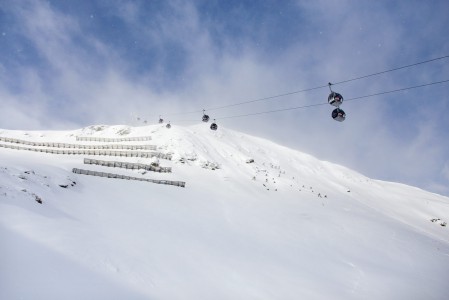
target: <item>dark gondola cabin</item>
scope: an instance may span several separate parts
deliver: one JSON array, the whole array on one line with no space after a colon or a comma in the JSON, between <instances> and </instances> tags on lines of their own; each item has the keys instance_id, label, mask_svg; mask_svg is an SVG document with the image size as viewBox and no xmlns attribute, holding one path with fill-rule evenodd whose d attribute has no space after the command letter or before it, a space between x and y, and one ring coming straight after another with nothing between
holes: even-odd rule
<instances>
[{"instance_id":1,"label":"dark gondola cabin","mask_svg":"<svg viewBox=\"0 0 449 300\"><path fill-rule=\"evenodd\" d=\"M159 121L158 121L161 125L164 121L161 117L160 115L159 117Z\"/></svg>"},{"instance_id":2,"label":"dark gondola cabin","mask_svg":"<svg viewBox=\"0 0 449 300\"><path fill-rule=\"evenodd\" d=\"M209 121L209 117L206 113L205 115L205 111L203 108L203 114L202 121L204 122L208 122Z\"/></svg>"},{"instance_id":3,"label":"dark gondola cabin","mask_svg":"<svg viewBox=\"0 0 449 300\"><path fill-rule=\"evenodd\" d=\"M166 126L166 128L170 129L171 127L171 125L169 121Z\"/></svg>"},{"instance_id":4,"label":"dark gondola cabin","mask_svg":"<svg viewBox=\"0 0 449 300\"><path fill-rule=\"evenodd\" d=\"M341 94L335 92L331 92L328 97L328 103L336 107L338 107L342 104L343 100L343 98Z\"/></svg>"},{"instance_id":5,"label":"dark gondola cabin","mask_svg":"<svg viewBox=\"0 0 449 300\"><path fill-rule=\"evenodd\" d=\"M337 121L341 122L345 120L346 115L344 111L342 109L338 108L337 108L332 111L332 118Z\"/></svg>"},{"instance_id":6,"label":"dark gondola cabin","mask_svg":"<svg viewBox=\"0 0 449 300\"><path fill-rule=\"evenodd\" d=\"M210 127L211 130L217 130L218 127L216 123L212 123Z\"/></svg>"}]
</instances>

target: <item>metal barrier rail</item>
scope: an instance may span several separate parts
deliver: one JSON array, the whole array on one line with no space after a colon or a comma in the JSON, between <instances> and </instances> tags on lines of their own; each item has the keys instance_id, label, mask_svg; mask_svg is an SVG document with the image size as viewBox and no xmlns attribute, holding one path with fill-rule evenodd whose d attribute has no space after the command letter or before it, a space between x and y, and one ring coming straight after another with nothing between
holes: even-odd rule
<instances>
[{"instance_id":1,"label":"metal barrier rail","mask_svg":"<svg viewBox=\"0 0 449 300\"><path fill-rule=\"evenodd\" d=\"M90 164L103 166L110 167L115 167L129 169L143 169L149 171L157 172L162 173L170 173L171 171L171 167L162 167L144 164L136 163L125 162L113 161L105 161L86 158L84 158L84 164Z\"/></svg>"},{"instance_id":2,"label":"metal barrier rail","mask_svg":"<svg viewBox=\"0 0 449 300\"><path fill-rule=\"evenodd\" d=\"M76 139L78 141L85 141L104 142L114 142L133 141L148 141L152 139L151 136L141 137L137 137L117 138L111 138L91 137L83 137L77 136Z\"/></svg>"},{"instance_id":3,"label":"metal barrier rail","mask_svg":"<svg viewBox=\"0 0 449 300\"><path fill-rule=\"evenodd\" d=\"M180 181L158 180L142 178L135 177L117 174L101 172L94 171L81 169L73 168L72 171L73 173L78 174L96 176L109 178L113 178L129 180L144 181L158 184L171 185L181 187L185 187L186 182Z\"/></svg>"},{"instance_id":4,"label":"metal barrier rail","mask_svg":"<svg viewBox=\"0 0 449 300\"><path fill-rule=\"evenodd\" d=\"M17 139L4 137L0 137L0 141L5 142L32 146L51 147L65 148L86 149L112 149L135 150L156 150L158 146L152 145L116 145L118 144L110 145L112 144L106 145L89 145L71 144L65 143L43 142L36 142L28 141Z\"/></svg>"},{"instance_id":5,"label":"metal barrier rail","mask_svg":"<svg viewBox=\"0 0 449 300\"><path fill-rule=\"evenodd\" d=\"M57 154L72 155L97 155L108 156L131 157L136 157L147 158L158 157L156 158L171 160L173 155L169 154L166 154L158 152L126 151L121 151L99 150L59 150L36 148L31 148L16 146L12 145L0 144L0 147L18 150L22 150L38 152L45 153Z\"/></svg>"}]
</instances>

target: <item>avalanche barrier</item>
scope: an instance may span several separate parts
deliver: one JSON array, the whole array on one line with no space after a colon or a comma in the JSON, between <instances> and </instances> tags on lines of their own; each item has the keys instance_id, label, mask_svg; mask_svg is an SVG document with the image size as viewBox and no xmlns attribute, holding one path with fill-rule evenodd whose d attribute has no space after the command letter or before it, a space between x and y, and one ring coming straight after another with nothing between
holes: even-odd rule
<instances>
[{"instance_id":1,"label":"avalanche barrier","mask_svg":"<svg viewBox=\"0 0 449 300\"><path fill-rule=\"evenodd\" d=\"M180 181L158 180L142 178L116 174L103 172L99 172L88 170L73 168L72 171L73 173L78 174L103 177L109 178L113 178L129 180L144 181L158 184L171 185L181 187L185 187L186 182Z\"/></svg>"},{"instance_id":2,"label":"avalanche barrier","mask_svg":"<svg viewBox=\"0 0 449 300\"><path fill-rule=\"evenodd\" d=\"M61 150L51 149L33 148L16 146L12 145L0 144L0 147L18 150L22 150L38 152L45 153L57 154L78 155L93 155L110 156L129 157L133 157L150 158L155 157L157 158L171 160L173 156L170 154L166 154L158 152L153 152L131 151L121 151L99 150L82 150L78 149L72 150Z\"/></svg>"},{"instance_id":3,"label":"avalanche barrier","mask_svg":"<svg viewBox=\"0 0 449 300\"><path fill-rule=\"evenodd\" d=\"M133 141L148 141L152 139L150 136L142 137L138 137L118 138L111 138L91 137L83 137L77 136L76 139L78 141L84 141L103 142L114 142Z\"/></svg>"},{"instance_id":4,"label":"avalanche barrier","mask_svg":"<svg viewBox=\"0 0 449 300\"><path fill-rule=\"evenodd\" d=\"M138 163L123 162L115 161L105 161L86 158L84 158L84 164L91 164L109 167L115 167L129 169L143 169L149 171L157 172L162 173L171 173L171 167L163 167L157 166Z\"/></svg>"},{"instance_id":5,"label":"avalanche barrier","mask_svg":"<svg viewBox=\"0 0 449 300\"><path fill-rule=\"evenodd\" d=\"M36 142L28 141L17 139L12 138L0 137L0 141L10 143L21 144L31 146L51 147L64 148L90 149L111 149L134 150L156 150L158 146L152 145L124 145L116 144L110 145L112 144L106 145L89 145L73 144L49 142Z\"/></svg>"}]
</instances>

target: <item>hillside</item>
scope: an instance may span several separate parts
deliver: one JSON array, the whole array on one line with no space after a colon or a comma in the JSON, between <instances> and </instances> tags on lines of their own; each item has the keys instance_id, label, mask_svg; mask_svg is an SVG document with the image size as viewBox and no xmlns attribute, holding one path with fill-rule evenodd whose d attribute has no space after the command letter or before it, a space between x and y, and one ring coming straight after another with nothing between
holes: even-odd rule
<instances>
[{"instance_id":1,"label":"hillside","mask_svg":"<svg viewBox=\"0 0 449 300\"><path fill-rule=\"evenodd\" d=\"M93 126L73 131L20 131L0 130L0 227L2 239L0 250L0 299L446 299L448 291L449 261L449 199L414 187L371 179L349 169L273 143L269 141L222 128L215 132L202 124L190 127L151 125L143 127L113 126ZM127 179L98 177L72 173L73 168L87 170L131 177ZM103 166L105 161L146 165L148 169L130 169ZM69 151L73 154L38 153L34 149ZM84 164L84 158L102 161L103 165ZM151 137L151 140L133 141L137 137ZM90 141L91 137L116 140ZM156 182L132 180L138 178L150 179ZM93 151L86 155L75 151ZM60 143L52 146L42 143Z\"/></svg>"}]
</instances>

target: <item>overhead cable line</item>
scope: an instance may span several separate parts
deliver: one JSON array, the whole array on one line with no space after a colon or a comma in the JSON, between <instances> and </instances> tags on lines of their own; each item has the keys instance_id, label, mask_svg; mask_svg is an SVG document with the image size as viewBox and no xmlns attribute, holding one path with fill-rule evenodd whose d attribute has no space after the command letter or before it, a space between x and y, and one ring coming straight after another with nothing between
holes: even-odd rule
<instances>
[{"instance_id":1,"label":"overhead cable line","mask_svg":"<svg viewBox=\"0 0 449 300\"><path fill-rule=\"evenodd\" d=\"M449 79L445 80L439 81L438 82L434 82L426 84L419 85L410 87L393 90L389 91L381 92L369 95L361 96L353 98L347 99L345 100L346 102L349 101L359 100L365 98L382 95L391 93L403 91L413 89L429 86L449 82Z\"/></svg>"},{"instance_id":2,"label":"overhead cable line","mask_svg":"<svg viewBox=\"0 0 449 300\"><path fill-rule=\"evenodd\" d=\"M444 56L428 60L404 66L391 69L371 74L358 77L351 79L346 80L338 82L332 83L332 85L335 85L345 83L362 79L378 75L403 69L415 66L422 64L428 63L433 61L449 58L449 55L445 55L447 56Z\"/></svg>"},{"instance_id":3,"label":"overhead cable line","mask_svg":"<svg viewBox=\"0 0 449 300\"><path fill-rule=\"evenodd\" d=\"M217 110L256 102L264 101L296 94L328 87L328 84L314 87L280 94L246 101L231 104L209 108L205 110L210 111ZM429 63L435 61L444 59L449 58L449 55L439 57L419 62L407 65L386 70L345 80L337 82L332 83L332 85L336 85L358 80L383 74L395 71L412 67L423 64ZM165 115L181 115L197 113L204 111L202 110L197 110L188 112L184 112L167 114Z\"/></svg>"},{"instance_id":4,"label":"overhead cable line","mask_svg":"<svg viewBox=\"0 0 449 300\"><path fill-rule=\"evenodd\" d=\"M217 120L228 119L232 118L245 117L257 115L273 113L292 110L302 109L319 106L328 105L325 101L324 103L320 103L300 106L281 109L272 110L260 112L244 114L240 115L228 116L216 118ZM362 100L366 100L366 98L387 94L414 89L429 86L449 82L449 79L441 81L435 82L414 86L398 89L371 94L348 99L345 100L345 102L349 101ZM186 121L188 120L183 120Z\"/></svg>"}]
</instances>

